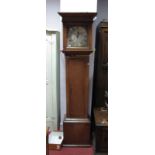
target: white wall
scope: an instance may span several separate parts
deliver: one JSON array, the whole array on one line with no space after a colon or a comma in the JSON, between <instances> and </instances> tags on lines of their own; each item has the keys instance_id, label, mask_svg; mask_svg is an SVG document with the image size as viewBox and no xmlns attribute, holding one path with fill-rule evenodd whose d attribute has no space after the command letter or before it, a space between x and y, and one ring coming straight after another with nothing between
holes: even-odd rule
<instances>
[{"instance_id":1,"label":"white wall","mask_svg":"<svg viewBox=\"0 0 155 155\"><path fill-rule=\"evenodd\" d=\"M97 0L61 0L60 6L60 10L63 12L96 12L97 10Z\"/></svg>"},{"instance_id":2,"label":"white wall","mask_svg":"<svg viewBox=\"0 0 155 155\"><path fill-rule=\"evenodd\" d=\"M61 18L58 14L59 11L60 13L60 0L46 0L46 29L49 30L56 30L60 32L60 48L62 51L62 27ZM66 114L66 91L65 74L65 58L63 54L61 52L60 54L60 118L61 124L63 123L64 115L65 112Z\"/></svg>"},{"instance_id":3,"label":"white wall","mask_svg":"<svg viewBox=\"0 0 155 155\"><path fill-rule=\"evenodd\" d=\"M97 9L98 15L97 13L97 18L94 23L95 27L99 24L100 21L104 19L108 19L108 0L98 0Z\"/></svg>"},{"instance_id":4,"label":"white wall","mask_svg":"<svg viewBox=\"0 0 155 155\"><path fill-rule=\"evenodd\" d=\"M52 86L50 80L52 80L52 79L56 81L57 80L53 78L56 76L56 70L55 72L54 68L52 72L52 67L55 67L56 69L56 62L55 64L51 57L51 45L52 44L47 42L47 57L46 61L47 65L51 65L52 66L47 66L46 69L47 73L46 77L48 81L48 85L46 87L46 121L46 125L50 127L52 129L50 130L56 129L58 118L56 113L57 113L59 106L59 105L54 104L58 102L56 99L56 93L54 97L52 95L58 91L54 90L54 92L51 92L54 86ZM57 12L59 12L60 8L60 0L46 0L46 30L53 30L61 32L60 31L60 17ZM54 76L51 74L55 74ZM59 102L58 104L60 104ZM51 75L48 75L49 74Z\"/></svg>"},{"instance_id":5,"label":"white wall","mask_svg":"<svg viewBox=\"0 0 155 155\"><path fill-rule=\"evenodd\" d=\"M49 30L56 30L60 31L60 17L57 13L60 9L60 0L46 0L46 29Z\"/></svg>"}]
</instances>

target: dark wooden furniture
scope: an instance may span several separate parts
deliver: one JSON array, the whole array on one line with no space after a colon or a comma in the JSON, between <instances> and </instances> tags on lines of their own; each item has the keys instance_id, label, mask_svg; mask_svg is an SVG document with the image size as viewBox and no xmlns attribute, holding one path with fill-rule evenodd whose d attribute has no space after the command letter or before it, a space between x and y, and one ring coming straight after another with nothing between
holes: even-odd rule
<instances>
[{"instance_id":1,"label":"dark wooden furniture","mask_svg":"<svg viewBox=\"0 0 155 155\"><path fill-rule=\"evenodd\" d=\"M46 128L46 155L50 155L49 154L48 141L48 132L49 128Z\"/></svg>"},{"instance_id":2,"label":"dark wooden furniture","mask_svg":"<svg viewBox=\"0 0 155 155\"><path fill-rule=\"evenodd\" d=\"M108 92L108 22L104 21L103 21L101 22L100 22L97 28L96 33L96 48L95 57L94 72L94 76L93 93L93 106L96 107L100 107L105 106L106 97L106 93L104 92Z\"/></svg>"},{"instance_id":3,"label":"dark wooden furniture","mask_svg":"<svg viewBox=\"0 0 155 155\"><path fill-rule=\"evenodd\" d=\"M96 50L95 55L94 74L93 92L92 109L92 130L93 128L95 132L96 142L96 152L108 152L108 123L106 123L106 119L108 119L108 111L104 109L108 109L108 22L104 20L105 21L100 22L96 30Z\"/></svg>"},{"instance_id":4,"label":"dark wooden furniture","mask_svg":"<svg viewBox=\"0 0 155 155\"><path fill-rule=\"evenodd\" d=\"M89 81L88 77L89 73L88 71L89 67L89 55L92 51L92 27L93 19L96 15L96 13L65 13L61 12L60 14L62 18L63 26L63 48L62 52L65 54L66 62L66 86L67 104L67 108L66 117L63 124L64 134L64 142L63 142L65 146L89 146L91 142L90 133L90 120L88 114L88 98L89 90L88 85Z\"/></svg>"},{"instance_id":5,"label":"dark wooden furniture","mask_svg":"<svg viewBox=\"0 0 155 155\"><path fill-rule=\"evenodd\" d=\"M95 122L95 134L96 138L95 143L96 152L108 152L108 111L103 109L104 108L97 108L94 110Z\"/></svg>"}]
</instances>

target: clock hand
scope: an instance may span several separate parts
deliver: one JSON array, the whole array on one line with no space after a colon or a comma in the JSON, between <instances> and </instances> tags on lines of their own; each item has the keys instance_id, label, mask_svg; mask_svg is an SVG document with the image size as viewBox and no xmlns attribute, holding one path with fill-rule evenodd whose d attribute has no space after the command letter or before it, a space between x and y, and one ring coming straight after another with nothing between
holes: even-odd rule
<instances>
[{"instance_id":1,"label":"clock hand","mask_svg":"<svg viewBox=\"0 0 155 155\"><path fill-rule=\"evenodd\" d=\"M77 32L77 38L79 38L79 32Z\"/></svg>"}]
</instances>

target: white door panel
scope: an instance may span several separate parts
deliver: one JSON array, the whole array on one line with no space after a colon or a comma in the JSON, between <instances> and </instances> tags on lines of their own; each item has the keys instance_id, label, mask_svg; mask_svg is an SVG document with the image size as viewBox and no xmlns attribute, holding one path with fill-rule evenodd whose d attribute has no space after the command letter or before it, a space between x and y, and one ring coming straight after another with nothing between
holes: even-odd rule
<instances>
[{"instance_id":1,"label":"white door panel","mask_svg":"<svg viewBox=\"0 0 155 155\"><path fill-rule=\"evenodd\" d=\"M59 124L59 104L59 82L60 84L59 77L59 56L58 41L59 41L58 37L58 33L50 31L50 32L47 33L46 38L47 49L46 52L46 126L50 127L51 130L55 130L58 128Z\"/></svg>"}]
</instances>

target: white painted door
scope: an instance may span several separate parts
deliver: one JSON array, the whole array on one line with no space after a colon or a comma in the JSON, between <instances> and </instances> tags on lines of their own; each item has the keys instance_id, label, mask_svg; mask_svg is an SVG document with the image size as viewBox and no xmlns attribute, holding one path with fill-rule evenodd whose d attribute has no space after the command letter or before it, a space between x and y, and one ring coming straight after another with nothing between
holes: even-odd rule
<instances>
[{"instance_id":1,"label":"white painted door","mask_svg":"<svg viewBox=\"0 0 155 155\"><path fill-rule=\"evenodd\" d=\"M46 46L47 44L46 53L46 125L48 128L49 126L51 130L57 130L58 126L59 116L59 73L58 75L59 69L59 64L58 66L59 60L59 52L57 47L57 43L58 39L57 38L57 34L51 32L46 34Z\"/></svg>"}]
</instances>

